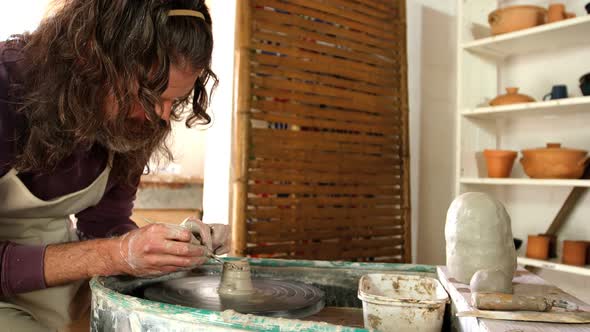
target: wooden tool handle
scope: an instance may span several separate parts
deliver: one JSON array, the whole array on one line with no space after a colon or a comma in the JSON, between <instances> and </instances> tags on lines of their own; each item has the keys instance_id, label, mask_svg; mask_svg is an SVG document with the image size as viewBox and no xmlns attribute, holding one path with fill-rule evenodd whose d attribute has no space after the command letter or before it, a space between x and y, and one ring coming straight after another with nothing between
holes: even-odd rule
<instances>
[{"instance_id":1,"label":"wooden tool handle","mask_svg":"<svg viewBox=\"0 0 590 332\"><path fill-rule=\"evenodd\" d=\"M521 311L538 311L540 312L549 311L552 307L551 301L544 297L538 296L526 296L498 293L476 293L478 292L472 294L472 302L473 306L481 310Z\"/></svg>"}]
</instances>

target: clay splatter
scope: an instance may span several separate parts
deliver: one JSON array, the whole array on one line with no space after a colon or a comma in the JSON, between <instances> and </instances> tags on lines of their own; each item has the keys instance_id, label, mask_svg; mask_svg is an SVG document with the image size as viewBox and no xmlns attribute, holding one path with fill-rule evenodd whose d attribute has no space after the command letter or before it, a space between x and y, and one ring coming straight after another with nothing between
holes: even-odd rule
<instances>
[{"instance_id":1,"label":"clay splatter","mask_svg":"<svg viewBox=\"0 0 590 332\"><path fill-rule=\"evenodd\" d=\"M382 321L383 320L379 317L371 314L369 314L368 317L369 326L374 329L379 329L381 325Z\"/></svg>"}]
</instances>

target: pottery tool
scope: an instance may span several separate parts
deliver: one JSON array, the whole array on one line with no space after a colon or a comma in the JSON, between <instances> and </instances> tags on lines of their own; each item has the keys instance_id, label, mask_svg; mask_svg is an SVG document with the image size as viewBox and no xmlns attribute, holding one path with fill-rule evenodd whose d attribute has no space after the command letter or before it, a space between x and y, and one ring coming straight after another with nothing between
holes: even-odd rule
<instances>
[{"instance_id":1,"label":"pottery tool","mask_svg":"<svg viewBox=\"0 0 590 332\"><path fill-rule=\"evenodd\" d=\"M579 312L575 311L571 312L543 312L521 311L498 311L476 310L460 311L455 315L458 317L473 317L500 320L516 321L535 322L553 323L574 324L586 324L590 323L590 312Z\"/></svg>"},{"instance_id":2,"label":"pottery tool","mask_svg":"<svg viewBox=\"0 0 590 332\"><path fill-rule=\"evenodd\" d=\"M207 257L211 258L212 259L221 264L224 264L224 261L217 255L210 251L211 250L207 248L208 252ZM143 220L150 224L157 224L158 222L153 221L145 217L142 217ZM201 245L202 244L203 244L201 239L200 236L195 236Z\"/></svg>"},{"instance_id":3,"label":"pottery tool","mask_svg":"<svg viewBox=\"0 0 590 332\"><path fill-rule=\"evenodd\" d=\"M476 308L482 310L515 311L527 311L548 312L554 307L565 309L567 311L576 311L580 308L576 304L563 300L555 300L541 296L532 296L518 295L499 293L481 293L477 292L472 294L472 305Z\"/></svg>"},{"instance_id":4,"label":"pottery tool","mask_svg":"<svg viewBox=\"0 0 590 332\"><path fill-rule=\"evenodd\" d=\"M252 314L273 317L300 318L312 315L320 311L325 305L325 295L323 291L311 285L284 280L258 279L251 279L249 261L235 261L233 267L226 261L221 275L201 275L185 277L153 284L144 289L144 297L149 300L208 310L222 311L230 309L243 314Z\"/></svg>"}]
</instances>

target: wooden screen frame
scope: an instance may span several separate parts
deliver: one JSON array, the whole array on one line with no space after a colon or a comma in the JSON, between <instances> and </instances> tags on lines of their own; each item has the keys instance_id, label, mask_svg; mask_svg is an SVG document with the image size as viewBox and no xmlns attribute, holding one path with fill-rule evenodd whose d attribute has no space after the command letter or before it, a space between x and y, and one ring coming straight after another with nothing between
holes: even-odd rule
<instances>
[{"instance_id":1,"label":"wooden screen frame","mask_svg":"<svg viewBox=\"0 0 590 332\"><path fill-rule=\"evenodd\" d=\"M238 0L237 5L235 59L236 59L234 93L232 161L231 217L232 233L232 254L236 256L246 256L256 252L260 257L371 261L411 262L411 228L408 114L405 0L384 1L378 0L331 0L327 2L308 0ZM367 86L368 91L380 91L378 83L380 79L389 84L386 88L396 86L394 111L399 113L399 120L396 124L399 150L397 154L401 159L399 163L399 194L396 193L395 210L399 212L399 224L396 220L398 231L395 236L399 249L386 256L376 248L374 257L354 257L354 253L340 256L334 254L335 245L331 245L332 255L273 255L272 250L252 250L256 245L256 238L261 239L252 229L252 222L248 222L249 205L248 200L254 175L282 175L281 169L272 171L264 169L252 170L250 160L257 150L264 149L263 141L274 142L271 129L263 137L255 136L262 132L251 125L255 121L271 121L277 117L253 111L253 87L270 86L258 72L253 75L252 66L257 48L262 44L252 36L261 35L258 22L253 19L253 15L271 17L274 12L254 12L264 6L274 6L300 10L304 13L313 13L324 18L332 18L340 22L349 22L356 29L362 29L363 25L359 21L363 19L365 12L384 17L382 13L386 13L390 10L393 21L389 22L385 18L368 24L366 28L371 34L372 43L381 43L376 36L380 31L388 38L382 45L390 45L394 50L396 77L396 83L389 82L377 65L374 70L363 63L342 68L344 76L351 75L355 78L372 80L373 84ZM276 220L278 226L276 240L272 240L272 232L264 236L264 242L281 242L281 217L288 217L294 220L300 211L306 211L301 204L286 211L280 211ZM288 44L290 54L286 57L300 55L298 49L307 45L303 45L301 39L288 40L284 35L265 35L282 45ZM387 245L387 240L379 240L380 231L368 232L362 236L367 240L361 243L376 245ZM285 89L300 89L303 85L287 79L278 86ZM297 248L301 248L306 244L292 245L288 244L275 246L279 251L293 251ZM326 122L297 118L298 128L300 123L323 126ZM291 233L292 242L302 241L309 232L302 232L295 236ZM339 93L335 89L318 86L320 98L323 90L333 95ZM324 211L315 208L314 213L319 213L335 211L340 215L347 215L345 209ZM267 68L270 74L281 75L281 66ZM367 130L365 125L350 122L350 126L362 131ZM300 181L310 180L306 176L305 171L294 175ZM371 104L375 100L364 98L359 94L364 106ZM363 73L359 68L368 68L375 73ZM315 44L315 49L321 54L323 46ZM340 50L334 47L331 52L337 57ZM318 145L322 142L321 135L315 135ZM308 152L304 151L292 157L306 156ZM362 209L356 209L357 217L362 217ZM289 19L300 20L301 16L291 15ZM335 8L340 5L352 10L348 11ZM388 105L376 104L375 108L383 107L388 109ZM341 238L340 245L346 249L346 243ZM322 66L311 64L317 70L322 70ZM333 232L347 233L336 227ZM313 139L309 139L300 144L313 143ZM378 57L371 60L378 65ZM388 178L389 173L383 172L384 178ZM335 101L337 107L346 107ZM273 22L269 21L268 27L273 27ZM305 90L310 94L316 90ZM289 31L288 25L281 26ZM382 96L377 93L375 99ZM257 213L263 217L266 213ZM338 12L343 16L338 19ZM395 43L390 39L395 36ZM294 181L287 181L291 186ZM347 43L354 44L354 40ZM270 148L268 153L274 152Z\"/></svg>"}]
</instances>

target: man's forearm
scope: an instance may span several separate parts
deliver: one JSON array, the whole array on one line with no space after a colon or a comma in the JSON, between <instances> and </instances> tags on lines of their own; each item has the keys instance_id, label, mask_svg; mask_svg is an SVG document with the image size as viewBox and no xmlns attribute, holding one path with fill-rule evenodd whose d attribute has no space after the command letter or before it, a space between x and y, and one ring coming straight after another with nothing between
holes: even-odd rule
<instances>
[{"instance_id":1,"label":"man's forearm","mask_svg":"<svg viewBox=\"0 0 590 332\"><path fill-rule=\"evenodd\" d=\"M99 275L111 275L122 274L123 270L119 253L118 239L102 239L72 243L51 245L46 248L44 259L44 274L46 286L49 287L57 286Z\"/></svg>"}]
</instances>

